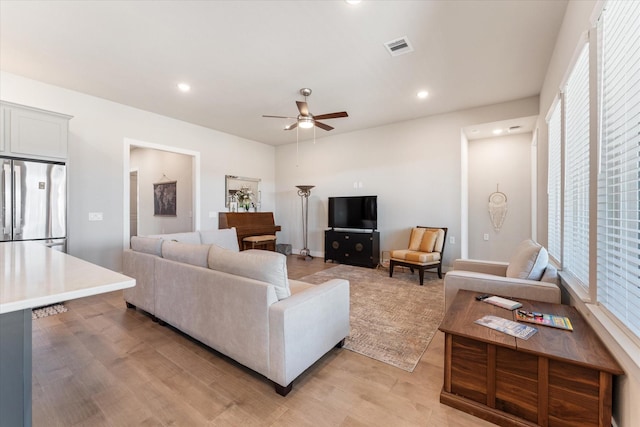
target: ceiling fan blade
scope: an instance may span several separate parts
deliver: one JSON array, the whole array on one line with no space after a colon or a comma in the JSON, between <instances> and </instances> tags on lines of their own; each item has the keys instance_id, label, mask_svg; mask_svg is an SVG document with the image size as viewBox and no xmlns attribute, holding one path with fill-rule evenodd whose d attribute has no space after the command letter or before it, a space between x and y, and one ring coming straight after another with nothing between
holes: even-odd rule
<instances>
[{"instance_id":1,"label":"ceiling fan blade","mask_svg":"<svg viewBox=\"0 0 640 427\"><path fill-rule=\"evenodd\" d=\"M272 118L283 118L292 119L296 119L296 117L281 116L269 115L264 115L261 117Z\"/></svg>"},{"instance_id":2,"label":"ceiling fan blade","mask_svg":"<svg viewBox=\"0 0 640 427\"><path fill-rule=\"evenodd\" d=\"M344 112L337 112L325 114L315 116L313 117L317 120L331 119L336 118L348 117L348 116L347 112L343 111Z\"/></svg>"},{"instance_id":3,"label":"ceiling fan blade","mask_svg":"<svg viewBox=\"0 0 640 427\"><path fill-rule=\"evenodd\" d=\"M334 129L334 128L330 126L320 122L316 121L314 122L315 126L316 126L327 131Z\"/></svg>"},{"instance_id":4,"label":"ceiling fan blade","mask_svg":"<svg viewBox=\"0 0 640 427\"><path fill-rule=\"evenodd\" d=\"M298 126L298 122L297 121L289 125L285 126L284 130L291 130L297 127Z\"/></svg>"},{"instance_id":5,"label":"ceiling fan blade","mask_svg":"<svg viewBox=\"0 0 640 427\"><path fill-rule=\"evenodd\" d=\"M302 101L296 101L297 106L301 115L305 116L309 116L309 112L308 107L306 102Z\"/></svg>"}]
</instances>

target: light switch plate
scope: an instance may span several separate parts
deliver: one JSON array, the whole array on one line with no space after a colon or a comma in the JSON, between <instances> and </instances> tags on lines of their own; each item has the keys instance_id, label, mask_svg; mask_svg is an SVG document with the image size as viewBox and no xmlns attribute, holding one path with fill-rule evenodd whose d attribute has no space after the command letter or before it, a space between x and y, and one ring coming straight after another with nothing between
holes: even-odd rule
<instances>
[{"instance_id":1,"label":"light switch plate","mask_svg":"<svg viewBox=\"0 0 640 427\"><path fill-rule=\"evenodd\" d=\"M90 212L89 215L89 221L102 221L103 219L103 213L101 212Z\"/></svg>"}]
</instances>

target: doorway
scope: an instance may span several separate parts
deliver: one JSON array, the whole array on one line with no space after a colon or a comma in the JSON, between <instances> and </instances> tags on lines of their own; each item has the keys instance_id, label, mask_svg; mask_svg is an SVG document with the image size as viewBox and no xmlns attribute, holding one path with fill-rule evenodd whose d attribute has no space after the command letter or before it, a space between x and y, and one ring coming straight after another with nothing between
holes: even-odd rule
<instances>
[{"instance_id":1,"label":"doorway","mask_svg":"<svg viewBox=\"0 0 640 427\"><path fill-rule=\"evenodd\" d=\"M181 155L188 159L188 164L182 170L188 170L189 180L191 184L187 192L189 197L185 198L182 220L186 215L188 219L188 228L192 231L200 229L200 172L201 168L200 153L195 151L182 149L128 138L124 138L123 187L124 214L123 247L128 248L131 235L145 234L142 225L143 199L148 196L153 197L153 187L146 192L143 180L143 172L140 167L132 167L131 158L132 151L138 149L146 149L161 154L169 154ZM163 182L166 177L156 171L153 177L153 181ZM136 182L135 189L132 189L132 172L136 172ZM166 230L170 230L169 226L172 222L172 218L164 218L166 225ZM175 176L179 172L169 172L163 174ZM132 219L135 214L135 231ZM156 234L161 234L163 228L160 228ZM153 219L157 217L152 214ZM135 192L135 196L131 193Z\"/></svg>"}]
</instances>

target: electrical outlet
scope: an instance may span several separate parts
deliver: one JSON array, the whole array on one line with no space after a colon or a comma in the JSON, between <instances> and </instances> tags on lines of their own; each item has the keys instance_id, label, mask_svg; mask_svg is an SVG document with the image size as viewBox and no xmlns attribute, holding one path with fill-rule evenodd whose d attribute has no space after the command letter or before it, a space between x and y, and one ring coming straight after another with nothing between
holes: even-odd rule
<instances>
[{"instance_id":1,"label":"electrical outlet","mask_svg":"<svg viewBox=\"0 0 640 427\"><path fill-rule=\"evenodd\" d=\"M489 234L487 233L485 233L483 239L484 237L484 241L488 241L489 239Z\"/></svg>"},{"instance_id":2,"label":"electrical outlet","mask_svg":"<svg viewBox=\"0 0 640 427\"><path fill-rule=\"evenodd\" d=\"M103 213L101 212L90 212L88 216L89 221L102 221L103 219Z\"/></svg>"},{"instance_id":3,"label":"electrical outlet","mask_svg":"<svg viewBox=\"0 0 640 427\"><path fill-rule=\"evenodd\" d=\"M456 242L455 236L450 236L450 244L455 244Z\"/></svg>"}]
</instances>

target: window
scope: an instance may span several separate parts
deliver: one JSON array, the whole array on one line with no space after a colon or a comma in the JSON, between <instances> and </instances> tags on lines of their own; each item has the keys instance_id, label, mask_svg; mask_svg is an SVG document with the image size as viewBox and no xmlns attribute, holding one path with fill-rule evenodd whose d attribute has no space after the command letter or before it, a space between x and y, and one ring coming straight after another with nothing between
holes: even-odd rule
<instances>
[{"instance_id":1,"label":"window","mask_svg":"<svg viewBox=\"0 0 640 427\"><path fill-rule=\"evenodd\" d=\"M548 249L549 255L559 262L561 261L561 103L557 102L553 107L548 118L548 203Z\"/></svg>"},{"instance_id":2,"label":"window","mask_svg":"<svg viewBox=\"0 0 640 427\"><path fill-rule=\"evenodd\" d=\"M588 287L589 281L589 153L590 146L589 133L589 47L587 43L583 49L567 81L564 93L565 135L564 178L564 210L562 266L564 270L573 274L581 283L584 287Z\"/></svg>"},{"instance_id":3,"label":"window","mask_svg":"<svg viewBox=\"0 0 640 427\"><path fill-rule=\"evenodd\" d=\"M640 256L640 101L640 2L619 2L609 1L602 16L601 110L600 153L598 183L597 237L598 241L597 290L598 301L636 334L640 336Z\"/></svg>"}]
</instances>

